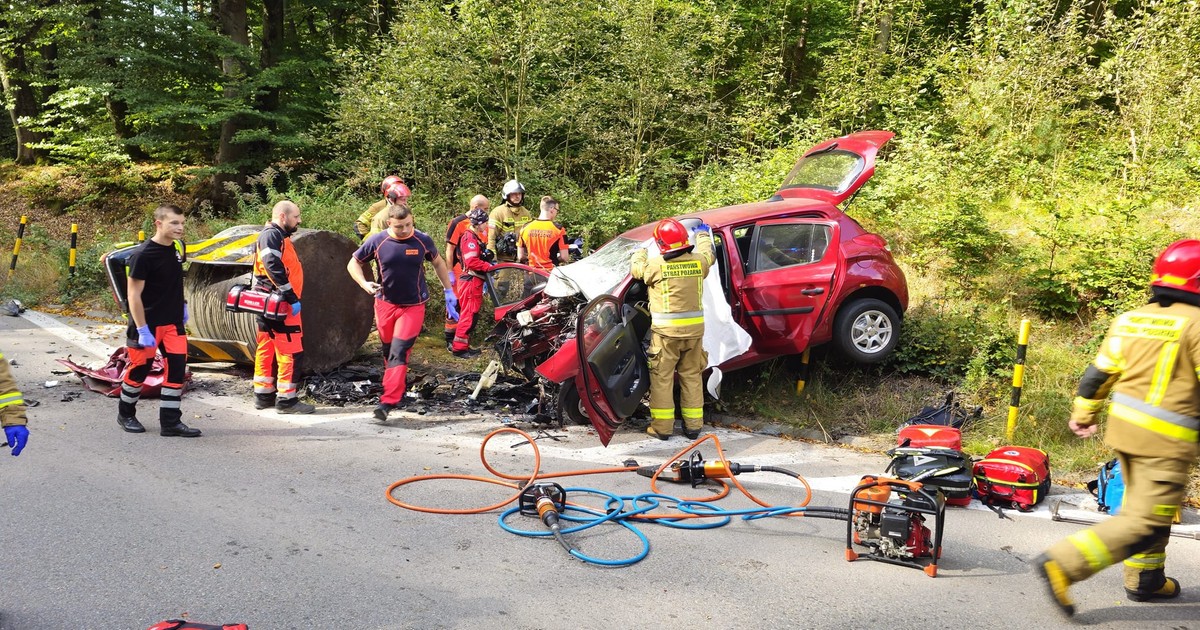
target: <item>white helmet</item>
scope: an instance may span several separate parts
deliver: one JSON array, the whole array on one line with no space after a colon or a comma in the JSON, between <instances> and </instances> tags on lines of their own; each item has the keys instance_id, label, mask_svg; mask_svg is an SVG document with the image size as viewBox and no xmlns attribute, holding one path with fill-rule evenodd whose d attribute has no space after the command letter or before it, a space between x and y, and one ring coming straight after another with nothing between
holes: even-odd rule
<instances>
[{"instance_id":1,"label":"white helmet","mask_svg":"<svg viewBox=\"0 0 1200 630\"><path fill-rule=\"evenodd\" d=\"M506 199L509 195L518 193L523 194L525 193L525 188L520 182L515 179L512 179L505 183L502 190L502 198Z\"/></svg>"}]
</instances>

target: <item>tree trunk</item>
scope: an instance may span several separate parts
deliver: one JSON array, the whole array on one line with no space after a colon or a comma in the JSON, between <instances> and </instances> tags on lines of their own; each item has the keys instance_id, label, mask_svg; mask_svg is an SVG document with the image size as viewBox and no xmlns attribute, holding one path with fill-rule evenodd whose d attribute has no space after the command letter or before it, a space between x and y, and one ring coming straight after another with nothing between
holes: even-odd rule
<instances>
[{"instance_id":1,"label":"tree trunk","mask_svg":"<svg viewBox=\"0 0 1200 630\"><path fill-rule=\"evenodd\" d=\"M138 146L127 142L135 135L127 120L128 104L123 100L115 97L111 90L104 95L106 109L113 126L115 136L128 156L135 160L146 160L150 157ZM92 43L97 49L101 48L101 43L97 41L95 25L100 24L105 18L99 2L90 9L88 15L91 21L88 33ZM114 70L118 67L115 58L106 55L100 59L99 63L107 68Z\"/></svg>"},{"instance_id":2,"label":"tree trunk","mask_svg":"<svg viewBox=\"0 0 1200 630\"><path fill-rule=\"evenodd\" d=\"M23 117L36 117L41 113L40 103L28 78L29 74L25 54L25 41L16 41L8 57L0 53L0 80L7 102L11 104L8 110L16 138L16 163L24 165L36 164L48 157L45 150L31 148L29 144L39 142L45 138L45 134L30 130L20 122Z\"/></svg>"},{"instance_id":3,"label":"tree trunk","mask_svg":"<svg viewBox=\"0 0 1200 630\"><path fill-rule=\"evenodd\" d=\"M875 42L876 52L881 55L887 54L889 48L890 38L895 12L894 7L890 6L879 15L877 23L877 30Z\"/></svg>"},{"instance_id":4,"label":"tree trunk","mask_svg":"<svg viewBox=\"0 0 1200 630\"><path fill-rule=\"evenodd\" d=\"M229 189L233 186L244 188L246 177L241 163L245 156L247 148L245 144L235 143L233 139L242 126L243 116L235 112L221 124L219 144L214 164L219 170L214 178L210 197L216 207L223 210L234 207L235 193ZM247 0L219 0L214 7L221 33L240 47L249 47L249 36L247 18ZM241 110L239 102L242 97L242 83L245 79L247 70L241 58L232 54L222 58L222 70L226 80L223 90L223 97L234 104L232 109Z\"/></svg>"}]
</instances>

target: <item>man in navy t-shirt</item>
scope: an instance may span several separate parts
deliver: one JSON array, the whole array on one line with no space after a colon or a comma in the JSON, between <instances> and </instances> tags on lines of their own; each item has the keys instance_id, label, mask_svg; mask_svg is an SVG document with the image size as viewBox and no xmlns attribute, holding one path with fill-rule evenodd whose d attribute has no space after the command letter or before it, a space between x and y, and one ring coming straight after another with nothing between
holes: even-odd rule
<instances>
[{"instance_id":1,"label":"man in navy t-shirt","mask_svg":"<svg viewBox=\"0 0 1200 630\"><path fill-rule=\"evenodd\" d=\"M390 411L403 406L408 361L412 348L424 322L425 303L429 296L423 265L427 260L432 264L443 287L447 316L458 320L457 301L449 277L448 268L431 237L415 229L411 210L404 204L392 204L388 211L388 229L365 239L346 266L349 274L363 290L375 296L376 321L385 359L384 392L374 413L376 420L385 421ZM368 280L367 271L372 260L376 262L380 275L380 283Z\"/></svg>"}]
</instances>

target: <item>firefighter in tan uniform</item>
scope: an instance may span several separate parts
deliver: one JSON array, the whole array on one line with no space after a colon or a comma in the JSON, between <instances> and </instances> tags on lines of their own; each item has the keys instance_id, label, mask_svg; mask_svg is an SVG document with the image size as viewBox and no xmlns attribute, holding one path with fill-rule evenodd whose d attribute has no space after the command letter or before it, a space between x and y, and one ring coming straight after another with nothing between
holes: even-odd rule
<instances>
[{"instance_id":1,"label":"firefighter in tan uniform","mask_svg":"<svg viewBox=\"0 0 1200 630\"><path fill-rule=\"evenodd\" d=\"M650 404L651 422L646 433L666 441L674 432L675 408L673 393L675 374L679 375L681 407L685 437L698 439L703 423L703 396L702 373L707 364L707 355L703 349L704 319L702 308L703 281L715 261L710 227L702 224L696 228L694 252L685 227L676 219L663 219L655 228L653 236L661 254L649 259L645 248L635 252L631 261L631 275L647 284L652 321L652 337L648 353L651 371Z\"/></svg>"},{"instance_id":2,"label":"firefighter in tan uniform","mask_svg":"<svg viewBox=\"0 0 1200 630\"><path fill-rule=\"evenodd\" d=\"M1069 426L1080 438L1095 435L1099 413L1110 395L1105 443L1116 451L1127 486L1119 515L1065 538L1035 560L1035 570L1045 579L1055 603L1066 615L1074 614L1074 603L1067 592L1072 583L1082 581L1110 565L1124 560L1124 585L1128 598L1137 601L1173 598L1181 594L1179 581L1165 576L1165 549L1169 539L1171 522L1185 496L1189 468L1197 458L1200 427L1200 240L1183 240L1172 244L1157 258L1151 281L1152 298L1149 304L1116 317L1093 364L1089 366L1079 386Z\"/></svg>"},{"instance_id":3,"label":"firefighter in tan uniform","mask_svg":"<svg viewBox=\"0 0 1200 630\"><path fill-rule=\"evenodd\" d=\"M505 183L502 190L503 202L490 212L487 236L487 249L495 253L497 260L501 262L511 262L516 260L517 251L516 246L517 236L525 225L530 221L530 214L523 204L525 188L518 180L514 179Z\"/></svg>"},{"instance_id":4,"label":"firefighter in tan uniform","mask_svg":"<svg viewBox=\"0 0 1200 630\"><path fill-rule=\"evenodd\" d=\"M22 394L19 390L7 359L0 352L0 424L3 428L5 442L11 447L13 456L18 456L27 443L29 433L27 428L26 407Z\"/></svg>"}]
</instances>

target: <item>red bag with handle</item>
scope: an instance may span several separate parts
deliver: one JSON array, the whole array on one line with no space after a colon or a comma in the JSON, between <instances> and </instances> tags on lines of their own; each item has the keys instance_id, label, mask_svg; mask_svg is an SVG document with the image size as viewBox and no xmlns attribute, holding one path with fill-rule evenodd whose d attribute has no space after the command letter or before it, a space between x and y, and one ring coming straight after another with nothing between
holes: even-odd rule
<instances>
[{"instance_id":1,"label":"red bag with handle","mask_svg":"<svg viewBox=\"0 0 1200 630\"><path fill-rule=\"evenodd\" d=\"M1010 505L1021 511L1031 511L1034 505L1041 502L1049 492L1051 484L1049 457L1044 451L1034 448L1015 446L1000 446L974 464L975 493L982 503L993 505Z\"/></svg>"}]
</instances>

